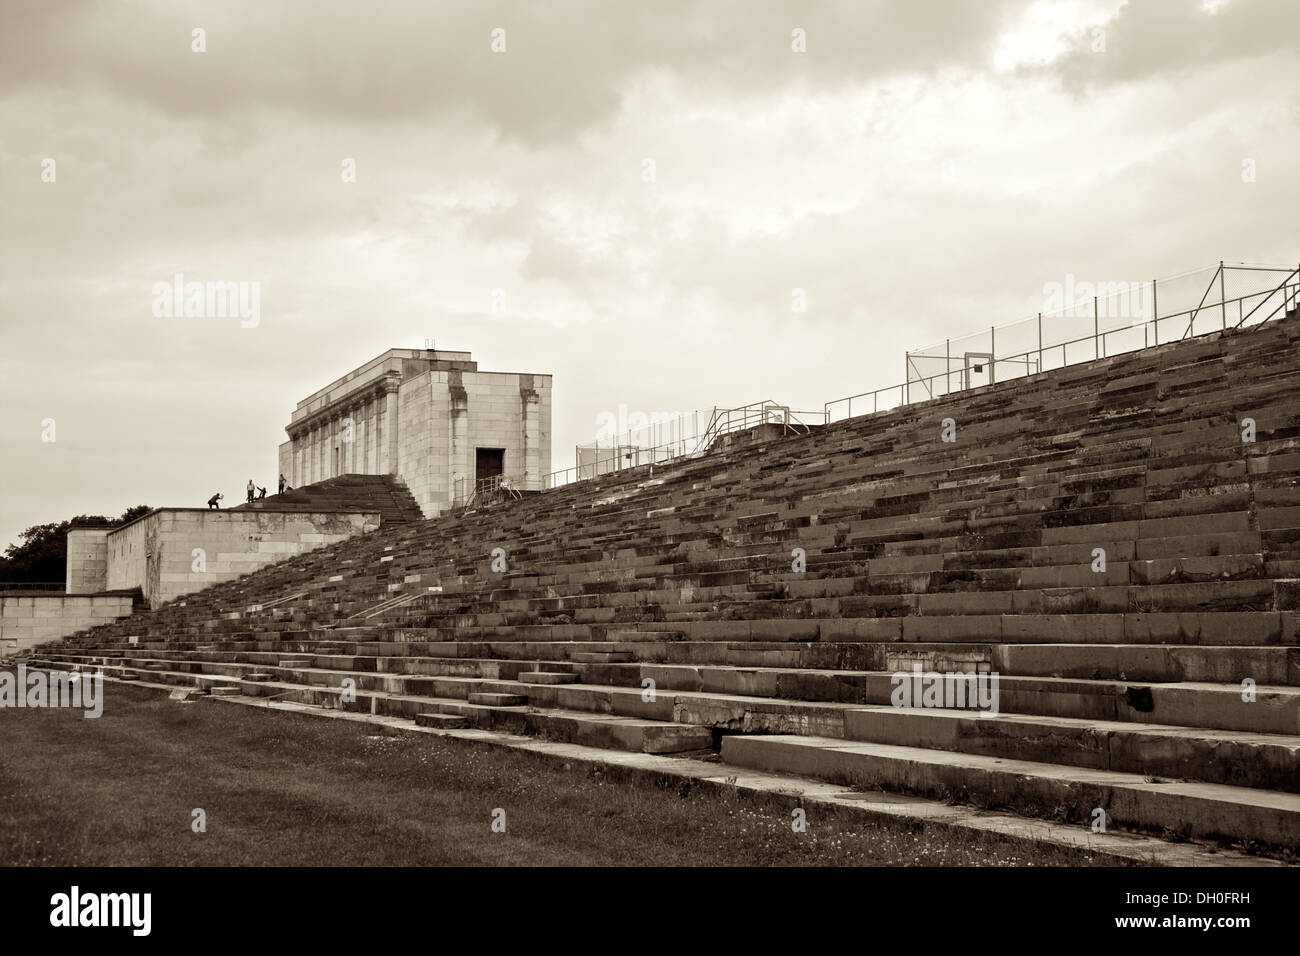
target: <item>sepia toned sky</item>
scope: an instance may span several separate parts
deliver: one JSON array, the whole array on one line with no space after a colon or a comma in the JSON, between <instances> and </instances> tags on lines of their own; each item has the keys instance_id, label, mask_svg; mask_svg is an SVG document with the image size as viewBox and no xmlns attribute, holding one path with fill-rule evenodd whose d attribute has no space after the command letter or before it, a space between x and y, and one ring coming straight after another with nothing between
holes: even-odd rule
<instances>
[{"instance_id":1,"label":"sepia toned sky","mask_svg":"<svg viewBox=\"0 0 1300 956\"><path fill-rule=\"evenodd\" d=\"M296 401L391 346L470 350L482 369L554 374L553 467L573 465L573 444L593 439L602 414L666 412L771 399L802 409L903 379L904 351L1043 310L1045 283L1145 281L1226 260L1293 264L1300 256L1300 9L1293 0L1102 0L941 2L845 0L511 0L121 2L0 0L0 548L26 526L82 513L116 514L132 504L200 506L217 489L236 501L248 476L274 489L277 444ZM181 273L187 280L258 283L259 321L154 315L154 285ZM792 290L803 290L807 311L792 311ZM806 52L792 51L793 30L806 36Z\"/></svg>"}]
</instances>

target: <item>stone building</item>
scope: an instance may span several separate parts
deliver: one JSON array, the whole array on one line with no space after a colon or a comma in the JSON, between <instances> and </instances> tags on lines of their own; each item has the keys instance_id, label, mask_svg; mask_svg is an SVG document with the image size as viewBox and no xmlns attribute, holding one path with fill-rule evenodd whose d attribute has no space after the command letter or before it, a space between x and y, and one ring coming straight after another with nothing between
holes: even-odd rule
<instances>
[{"instance_id":1,"label":"stone building","mask_svg":"<svg viewBox=\"0 0 1300 956\"><path fill-rule=\"evenodd\" d=\"M116 528L73 529L69 531L65 595L102 597L138 593L151 609L214 584L236 579L269 564L379 528L381 515L357 511L310 512L230 509L160 508ZM131 603L128 599L124 613L130 614Z\"/></svg>"},{"instance_id":2,"label":"stone building","mask_svg":"<svg viewBox=\"0 0 1300 956\"><path fill-rule=\"evenodd\" d=\"M279 447L279 470L294 488L343 474L394 474L404 480L427 518L437 515L470 490L474 482L505 475L519 490L540 490L551 467L551 375L480 371L468 352L421 349L391 349L298 402L285 429L290 439Z\"/></svg>"}]
</instances>

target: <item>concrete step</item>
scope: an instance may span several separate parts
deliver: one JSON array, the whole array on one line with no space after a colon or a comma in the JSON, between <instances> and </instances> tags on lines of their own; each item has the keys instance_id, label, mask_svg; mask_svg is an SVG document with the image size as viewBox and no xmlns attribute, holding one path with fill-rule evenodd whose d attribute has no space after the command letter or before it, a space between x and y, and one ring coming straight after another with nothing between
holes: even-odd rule
<instances>
[{"instance_id":1,"label":"concrete step","mask_svg":"<svg viewBox=\"0 0 1300 956\"><path fill-rule=\"evenodd\" d=\"M632 651L583 651L571 653L568 659L578 663L619 663L632 661Z\"/></svg>"},{"instance_id":2,"label":"concrete step","mask_svg":"<svg viewBox=\"0 0 1300 956\"><path fill-rule=\"evenodd\" d=\"M468 703L443 703L438 706L440 712L466 718L471 726L493 731L534 735L604 749L651 753L676 753L711 748L713 741L713 733L704 727L611 715L559 709L531 710L527 711Z\"/></svg>"},{"instance_id":3,"label":"concrete step","mask_svg":"<svg viewBox=\"0 0 1300 956\"><path fill-rule=\"evenodd\" d=\"M989 670L973 660L926 658L893 661L896 671L851 672L805 668L747 668L638 665L623 684L609 682L622 668L617 665L586 666L582 682L548 685L470 677L424 677L405 674L313 669L293 672L295 681L314 687L339 689L344 678L354 679L358 690L415 697L424 696L466 700L476 693L499 695L543 705L554 704L562 691L570 708L609 712L616 701L632 715L676 719L662 708L677 704L693 715L686 721L721 727L763 727L773 732L791 732L792 726L830 736L843 736L841 709L853 705L890 704L899 671L909 674L914 666L939 672ZM1295 734L1300 726L1300 687L1256 684L1253 699L1243 699L1242 685L1187 681L1163 683L1001 675L999 679L999 708L1009 714L1206 728L1250 733ZM144 672L175 684L240 679L268 680L271 676L250 678L257 665L202 664L202 675L192 663L185 670ZM646 678L655 681L655 702L649 706L639 703ZM112 675L120 669L110 665L105 671Z\"/></svg>"},{"instance_id":4,"label":"concrete step","mask_svg":"<svg viewBox=\"0 0 1300 956\"><path fill-rule=\"evenodd\" d=\"M685 635L682 631L670 630L644 630L611 628L607 631L606 639L613 642L626 643L636 643L648 641L660 642L665 641L680 641L685 639Z\"/></svg>"},{"instance_id":5,"label":"concrete step","mask_svg":"<svg viewBox=\"0 0 1300 956\"><path fill-rule=\"evenodd\" d=\"M781 676L793 682L801 671L857 673L908 670L918 661L926 670L987 669L1009 676L1148 681L1196 681L1237 684L1247 677L1259 684L1300 686L1300 646L1273 646L1057 644L995 644L924 642L895 644L824 640L811 642L682 642L666 645L638 645L629 650L633 660L615 664L563 664L571 646L566 641L552 644L377 644L380 651L400 649L409 653L315 655L321 669L505 679L536 670L573 672L597 678L592 682L638 684L643 676L654 677L661 686L700 690L702 674L714 669ZM234 663L240 655L233 651L193 652L180 650L148 652L171 661L210 664ZM53 657L73 664L95 666L112 661L128 663L144 659L60 652ZM254 664L274 663L276 654L254 652L241 655ZM543 661L519 659L527 650L547 654ZM667 675L680 675L688 683L670 682ZM431 656L441 653L461 654L457 657Z\"/></svg>"},{"instance_id":6,"label":"concrete step","mask_svg":"<svg viewBox=\"0 0 1300 956\"><path fill-rule=\"evenodd\" d=\"M575 674L567 672L532 671L519 673L516 678L520 683L543 685L556 685L577 683L579 679Z\"/></svg>"},{"instance_id":7,"label":"concrete step","mask_svg":"<svg viewBox=\"0 0 1300 956\"><path fill-rule=\"evenodd\" d=\"M1188 838L1255 842L1295 852L1300 846L1300 795L1198 782L1163 781L1145 775L926 749L804 736L726 736L722 742L722 761L732 765L823 780L843 785L967 801L1024 814L1090 824L1098 807L1104 811L1109 826Z\"/></svg>"},{"instance_id":8,"label":"concrete step","mask_svg":"<svg viewBox=\"0 0 1300 956\"><path fill-rule=\"evenodd\" d=\"M869 707L845 712L845 739L944 750L1032 761L1194 780L1263 789L1300 792L1300 735L1255 734L1146 724L1006 714L980 715L967 710L931 708Z\"/></svg>"},{"instance_id":9,"label":"concrete step","mask_svg":"<svg viewBox=\"0 0 1300 956\"><path fill-rule=\"evenodd\" d=\"M432 727L442 729L459 729L469 726L465 717L437 712L424 712L416 715L415 720L418 725L426 727Z\"/></svg>"},{"instance_id":10,"label":"concrete step","mask_svg":"<svg viewBox=\"0 0 1300 956\"><path fill-rule=\"evenodd\" d=\"M469 693L468 698L469 703L481 706L504 707L513 707L522 706L528 704L528 698L521 695L502 693Z\"/></svg>"}]
</instances>

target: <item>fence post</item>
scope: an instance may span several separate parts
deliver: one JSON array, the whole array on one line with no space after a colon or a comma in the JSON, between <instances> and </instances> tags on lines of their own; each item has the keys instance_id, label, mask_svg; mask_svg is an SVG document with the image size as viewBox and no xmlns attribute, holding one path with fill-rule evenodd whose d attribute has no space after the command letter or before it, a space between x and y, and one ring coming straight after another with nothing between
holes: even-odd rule
<instances>
[{"instance_id":1,"label":"fence post","mask_svg":"<svg viewBox=\"0 0 1300 956\"><path fill-rule=\"evenodd\" d=\"M1222 329L1226 330L1226 297L1224 289L1224 263L1222 259L1219 264L1219 278L1221 303Z\"/></svg>"},{"instance_id":2,"label":"fence post","mask_svg":"<svg viewBox=\"0 0 1300 956\"><path fill-rule=\"evenodd\" d=\"M951 393L950 376L950 364L951 360L950 339L945 339L945 394Z\"/></svg>"},{"instance_id":3,"label":"fence post","mask_svg":"<svg viewBox=\"0 0 1300 956\"><path fill-rule=\"evenodd\" d=\"M1098 297L1094 295L1094 347L1095 359L1101 357L1100 344L1101 346L1099 329L1098 308Z\"/></svg>"},{"instance_id":4,"label":"fence post","mask_svg":"<svg viewBox=\"0 0 1300 956\"><path fill-rule=\"evenodd\" d=\"M991 327L990 367L989 369L990 381L990 385L995 384L996 350L996 340L995 335L996 331L995 327Z\"/></svg>"},{"instance_id":5,"label":"fence post","mask_svg":"<svg viewBox=\"0 0 1300 956\"><path fill-rule=\"evenodd\" d=\"M1154 340L1153 345L1158 346L1159 344L1158 322L1159 318L1158 313L1157 284L1157 280L1153 279L1152 284L1153 316L1153 333Z\"/></svg>"},{"instance_id":6,"label":"fence post","mask_svg":"<svg viewBox=\"0 0 1300 956\"><path fill-rule=\"evenodd\" d=\"M1043 350L1042 325L1042 314L1040 310L1037 317L1038 343L1038 363L1037 372L1042 372Z\"/></svg>"}]
</instances>

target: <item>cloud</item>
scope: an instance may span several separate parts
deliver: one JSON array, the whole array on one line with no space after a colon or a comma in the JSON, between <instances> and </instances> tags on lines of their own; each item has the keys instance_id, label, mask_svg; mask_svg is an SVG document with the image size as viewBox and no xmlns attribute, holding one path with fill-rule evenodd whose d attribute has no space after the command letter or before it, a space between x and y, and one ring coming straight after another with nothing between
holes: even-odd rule
<instances>
[{"instance_id":1,"label":"cloud","mask_svg":"<svg viewBox=\"0 0 1300 956\"><path fill-rule=\"evenodd\" d=\"M1004 0L959 5L929 0L907 3L806 0L756 4L738 0L663 0L654 4L596 4L574 0L529 4L489 0L472 3L349 4L228 2L120 5L64 1L5 8L0 36L0 94L30 88L105 91L177 118L212 118L254 110L281 111L330 121L360 120L372 123L467 114L509 137L534 142L564 142L614 117L625 91L636 79L665 69L698 89L760 93L800 81L823 87L956 63L979 63L1000 23ZM791 54L791 31L797 27L807 31L808 54ZM206 30L206 53L191 52L191 30ZM505 53L491 52L492 30L505 29Z\"/></svg>"},{"instance_id":2,"label":"cloud","mask_svg":"<svg viewBox=\"0 0 1300 956\"><path fill-rule=\"evenodd\" d=\"M1105 25L1100 51L1091 29L1082 29L1074 33L1070 51L1046 67L1059 76L1067 88L1077 91L1146 79L1174 82L1185 75L1205 72L1236 61L1264 59L1281 50L1295 52L1296 8L1294 0L1233 0L1214 2L1165 2L1161 0L1128 0ZM1283 66L1295 75L1294 56Z\"/></svg>"}]
</instances>

